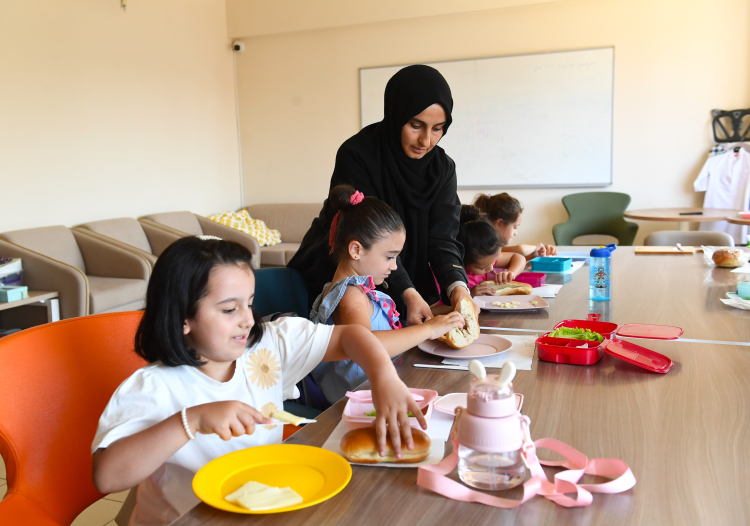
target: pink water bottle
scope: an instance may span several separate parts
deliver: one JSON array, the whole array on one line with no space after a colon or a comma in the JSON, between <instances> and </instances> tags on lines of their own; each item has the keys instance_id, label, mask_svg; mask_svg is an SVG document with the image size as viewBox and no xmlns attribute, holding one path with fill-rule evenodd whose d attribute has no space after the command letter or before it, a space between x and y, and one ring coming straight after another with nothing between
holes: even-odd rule
<instances>
[{"instance_id":1,"label":"pink water bottle","mask_svg":"<svg viewBox=\"0 0 750 526\"><path fill-rule=\"evenodd\" d=\"M525 477L525 464L522 457L522 447L528 432L529 419L518 412L516 399L511 382L516 372L515 365L509 361L504 365L499 375L487 375L483 363L473 359L468 368L475 377L471 382L467 398L467 410L461 412L458 424L459 459L458 472L460 479L469 486L484 490L504 490L521 484Z\"/></svg>"}]
</instances>

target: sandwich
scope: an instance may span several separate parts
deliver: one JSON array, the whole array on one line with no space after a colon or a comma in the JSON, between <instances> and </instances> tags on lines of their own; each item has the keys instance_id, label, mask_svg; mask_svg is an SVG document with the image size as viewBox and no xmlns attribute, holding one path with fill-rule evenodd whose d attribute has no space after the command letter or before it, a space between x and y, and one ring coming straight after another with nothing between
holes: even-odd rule
<instances>
[{"instance_id":1,"label":"sandwich","mask_svg":"<svg viewBox=\"0 0 750 526\"><path fill-rule=\"evenodd\" d=\"M387 436L386 455L382 458L378 451L375 426L357 428L345 434L341 441L340 445L343 455L349 462L362 464L389 463L414 463L422 461L430 455L431 440L427 434L421 430L415 428L411 429L415 449L409 450L402 444L402 458L397 460L389 436Z\"/></svg>"},{"instance_id":2,"label":"sandwich","mask_svg":"<svg viewBox=\"0 0 750 526\"><path fill-rule=\"evenodd\" d=\"M476 313L474 306L468 298L463 298L459 303L460 314L464 317L465 325L464 329L455 328L438 339L451 347L458 349L466 347L475 341L479 336L480 330Z\"/></svg>"},{"instance_id":3,"label":"sandwich","mask_svg":"<svg viewBox=\"0 0 750 526\"><path fill-rule=\"evenodd\" d=\"M514 295L530 295L532 292L532 286L526 283L513 281L502 284L498 284L493 281L485 281L495 292L495 296Z\"/></svg>"}]
</instances>

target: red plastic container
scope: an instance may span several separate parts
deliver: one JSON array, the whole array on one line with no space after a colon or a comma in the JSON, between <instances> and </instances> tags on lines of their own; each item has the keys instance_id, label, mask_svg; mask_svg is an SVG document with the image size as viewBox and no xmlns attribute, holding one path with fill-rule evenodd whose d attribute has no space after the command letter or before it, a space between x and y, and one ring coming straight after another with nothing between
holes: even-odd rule
<instances>
[{"instance_id":1,"label":"red plastic container","mask_svg":"<svg viewBox=\"0 0 750 526\"><path fill-rule=\"evenodd\" d=\"M515 281L526 283L534 287L539 287L544 286L546 275L545 273L523 272L514 278L514 282Z\"/></svg>"},{"instance_id":2,"label":"red plastic container","mask_svg":"<svg viewBox=\"0 0 750 526\"><path fill-rule=\"evenodd\" d=\"M655 339L678 339L683 333L683 329L677 327L642 324L627 324L619 327L613 323L599 321L600 315L590 314L587 320L565 320L557 324L554 328L564 327L589 329L602 335L606 339L602 342L549 337L547 333L536 340L539 359L543 361L580 365L592 365L601 360L604 352L623 360L653 372L666 373L672 368L673 362L667 357L653 351L630 342L619 340L614 336Z\"/></svg>"}]
</instances>

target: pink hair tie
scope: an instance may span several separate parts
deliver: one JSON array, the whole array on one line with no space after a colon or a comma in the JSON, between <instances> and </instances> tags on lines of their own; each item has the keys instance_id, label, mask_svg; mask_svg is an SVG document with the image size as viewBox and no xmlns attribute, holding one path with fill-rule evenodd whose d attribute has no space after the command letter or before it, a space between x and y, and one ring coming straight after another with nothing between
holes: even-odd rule
<instances>
[{"instance_id":1,"label":"pink hair tie","mask_svg":"<svg viewBox=\"0 0 750 526\"><path fill-rule=\"evenodd\" d=\"M362 202L364 198L364 196L361 192L357 191L355 191L355 193L351 195L350 202L352 206L353 206L358 204Z\"/></svg>"}]
</instances>

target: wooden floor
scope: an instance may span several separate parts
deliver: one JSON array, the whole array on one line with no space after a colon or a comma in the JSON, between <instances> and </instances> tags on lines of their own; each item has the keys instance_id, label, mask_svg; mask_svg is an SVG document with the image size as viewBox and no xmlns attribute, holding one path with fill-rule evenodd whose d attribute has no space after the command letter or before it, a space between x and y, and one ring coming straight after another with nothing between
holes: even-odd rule
<instances>
[{"instance_id":1,"label":"wooden floor","mask_svg":"<svg viewBox=\"0 0 750 526\"><path fill-rule=\"evenodd\" d=\"M339 495L317 506L289 513L249 517L230 514L201 505L176 521L175 525L296 524L374 524L411 525L472 524L554 525L699 524L738 525L750 522L750 346L676 341L631 340L670 357L676 365L665 376L651 373L606 355L597 365L585 367L539 362L535 357L531 371L519 371L514 383L517 392L525 394L523 413L530 417L533 438L551 437L564 441L591 457L612 457L624 460L636 475L637 486L621 495L595 495L591 507L567 510L539 497L512 511L449 500L416 486L416 470L353 466L353 480ZM601 311L609 322L676 325L685 329L684 338L741 342L750 342L750 312L727 307L718 300L748 276L706 266L701 256L634 256L632 248L620 247L614 254L613 300L607 305L588 303L588 266L570 276L550 276L549 281L567 282L549 309L535 313L481 316L480 325L548 330L558 321L568 318L582 319L592 310ZM414 349L395 361L400 375L408 386L435 389L441 394L466 391L470 378L467 372L414 369L412 363L439 363L440 359ZM288 441L320 447L338 423L344 403L340 402ZM518 497L518 489L503 496Z\"/></svg>"}]
</instances>

